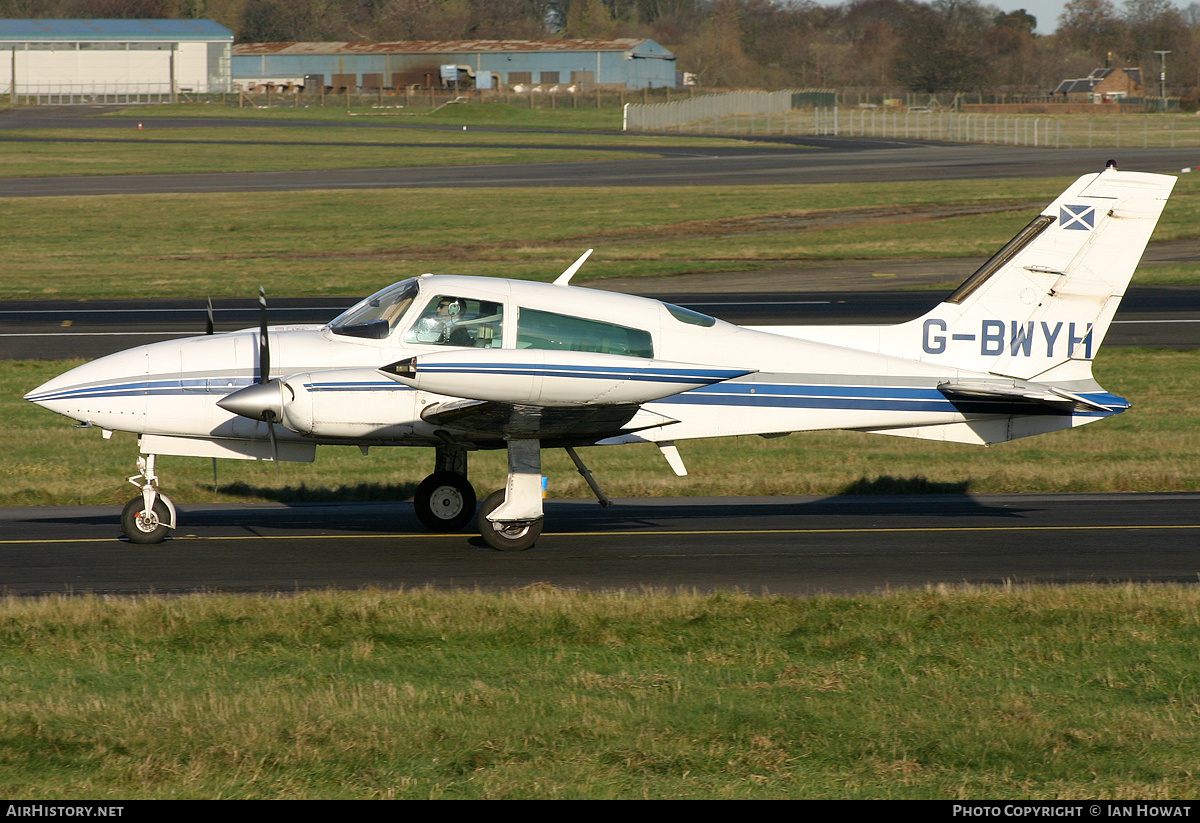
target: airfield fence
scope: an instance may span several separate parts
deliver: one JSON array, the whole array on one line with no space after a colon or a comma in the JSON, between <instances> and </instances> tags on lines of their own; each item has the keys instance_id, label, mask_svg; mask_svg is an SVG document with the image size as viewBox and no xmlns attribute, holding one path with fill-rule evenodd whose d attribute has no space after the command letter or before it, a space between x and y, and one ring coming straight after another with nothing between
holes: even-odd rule
<instances>
[{"instance_id":1,"label":"airfield fence","mask_svg":"<svg viewBox=\"0 0 1200 823\"><path fill-rule=\"evenodd\" d=\"M1173 113L1082 115L1038 115L965 113L951 110L863 108L843 108L835 106L795 107L779 103L783 98L792 99L793 92L777 92L768 100L768 93L744 93L708 95L671 103L629 104L625 107L625 130L630 131L706 135L757 136L847 136L1057 148L1200 147L1200 116Z\"/></svg>"},{"instance_id":2,"label":"airfield fence","mask_svg":"<svg viewBox=\"0 0 1200 823\"><path fill-rule=\"evenodd\" d=\"M23 85L7 95L14 103L30 105L119 105L201 102L234 107L299 109L337 106L361 115L419 116L448 105L501 103L537 109L622 107L625 130L638 132L744 136L843 136L1059 148L1200 147L1200 116L1175 112L1086 114L1021 114L961 112L951 108L923 107L868 106L848 107L833 105L839 96L831 89L703 93L693 89L628 89L553 87L541 93L451 91L438 89L306 90L295 88L267 88L252 92L198 93L161 84Z\"/></svg>"},{"instance_id":3,"label":"airfield fence","mask_svg":"<svg viewBox=\"0 0 1200 823\"><path fill-rule=\"evenodd\" d=\"M486 105L500 103L526 109L618 109L628 102L672 101L695 95L695 90L663 88L631 90L623 87L552 85L519 93L508 90L478 91L415 87L395 88L320 87L308 89L293 84L263 84L251 90L200 92L185 87L172 90L169 83L145 84L21 84L16 89L0 87L0 98L23 105L152 104L176 102L199 102L238 108L300 109L313 108L370 108L382 113L400 113L411 109L414 115L427 114L428 110L451 104Z\"/></svg>"},{"instance_id":4,"label":"airfield fence","mask_svg":"<svg viewBox=\"0 0 1200 823\"><path fill-rule=\"evenodd\" d=\"M15 91L10 87L5 97L12 103L21 105L106 105L156 104L176 102L185 93L178 89L173 89L169 83L131 84L127 83L47 84L19 83Z\"/></svg>"}]
</instances>

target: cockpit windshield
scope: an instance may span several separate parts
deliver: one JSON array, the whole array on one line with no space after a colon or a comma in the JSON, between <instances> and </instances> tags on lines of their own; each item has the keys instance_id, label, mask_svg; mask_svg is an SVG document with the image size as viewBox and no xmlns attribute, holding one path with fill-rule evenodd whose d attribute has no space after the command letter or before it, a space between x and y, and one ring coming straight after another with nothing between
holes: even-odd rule
<instances>
[{"instance_id":1,"label":"cockpit windshield","mask_svg":"<svg viewBox=\"0 0 1200 823\"><path fill-rule=\"evenodd\" d=\"M409 279L388 287L367 298L340 315L328 325L333 334L372 339L384 339L388 337L418 294L418 285L415 279Z\"/></svg>"}]
</instances>

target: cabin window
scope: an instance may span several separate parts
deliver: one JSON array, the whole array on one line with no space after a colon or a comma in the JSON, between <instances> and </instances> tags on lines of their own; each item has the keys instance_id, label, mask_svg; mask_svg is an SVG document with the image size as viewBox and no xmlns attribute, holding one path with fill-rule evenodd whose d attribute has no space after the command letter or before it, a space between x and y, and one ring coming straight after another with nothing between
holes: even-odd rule
<instances>
[{"instance_id":1,"label":"cabin window","mask_svg":"<svg viewBox=\"0 0 1200 823\"><path fill-rule=\"evenodd\" d=\"M407 280L382 290L356 305L330 322L330 329L334 334L370 339L386 339L419 293L416 280Z\"/></svg>"},{"instance_id":2,"label":"cabin window","mask_svg":"<svg viewBox=\"0 0 1200 823\"><path fill-rule=\"evenodd\" d=\"M427 303L417 320L404 336L404 342L418 344L484 348L501 347L503 307L500 303L452 295L437 295Z\"/></svg>"},{"instance_id":3,"label":"cabin window","mask_svg":"<svg viewBox=\"0 0 1200 823\"><path fill-rule=\"evenodd\" d=\"M711 327L715 325L716 319L698 312L668 303L664 303L664 305L673 317L681 322L702 327Z\"/></svg>"},{"instance_id":4,"label":"cabin window","mask_svg":"<svg viewBox=\"0 0 1200 823\"><path fill-rule=\"evenodd\" d=\"M647 331L609 323L531 309L521 308L518 319L517 348L526 348L592 352L649 358L653 357L652 337Z\"/></svg>"}]
</instances>

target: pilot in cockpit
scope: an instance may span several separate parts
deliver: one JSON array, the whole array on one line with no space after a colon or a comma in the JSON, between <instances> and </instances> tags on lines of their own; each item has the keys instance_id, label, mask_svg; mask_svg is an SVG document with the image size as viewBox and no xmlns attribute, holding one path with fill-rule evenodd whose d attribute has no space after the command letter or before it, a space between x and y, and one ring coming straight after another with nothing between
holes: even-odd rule
<instances>
[{"instance_id":1,"label":"pilot in cockpit","mask_svg":"<svg viewBox=\"0 0 1200 823\"><path fill-rule=\"evenodd\" d=\"M501 327L504 307L499 303L446 295L439 295L429 301L424 311L405 335L404 340L411 343L468 347L497 347L501 345L502 336Z\"/></svg>"},{"instance_id":2,"label":"pilot in cockpit","mask_svg":"<svg viewBox=\"0 0 1200 823\"><path fill-rule=\"evenodd\" d=\"M435 303L430 305L414 327L412 334L416 342L438 344L449 342L452 331L463 311L463 301L457 298L442 296Z\"/></svg>"}]
</instances>

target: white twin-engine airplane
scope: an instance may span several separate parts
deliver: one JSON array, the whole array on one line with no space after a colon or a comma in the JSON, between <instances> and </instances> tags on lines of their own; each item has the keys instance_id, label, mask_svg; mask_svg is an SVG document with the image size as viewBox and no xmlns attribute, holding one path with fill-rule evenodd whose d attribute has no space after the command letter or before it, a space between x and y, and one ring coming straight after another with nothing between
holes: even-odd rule
<instances>
[{"instance_id":1,"label":"white twin-engine airplane","mask_svg":"<svg viewBox=\"0 0 1200 823\"><path fill-rule=\"evenodd\" d=\"M543 528L540 449L563 446L603 506L609 503L574 450L581 446L654 442L677 475L686 473L675 442L692 438L840 429L944 441L990 444L1081 425L1124 411L1130 403L1098 386L1090 367L1176 180L1170 176L1109 170L1081 177L928 315L899 325L740 327L660 301L571 286L569 280L587 258L587 252L551 284L480 277L423 275L385 288L322 326L267 326L264 308L259 328L146 345L102 358L67 372L30 392L26 399L92 427L139 434L139 474L128 479L142 490L123 510L122 530L134 543L158 542L178 524L175 506L159 489L157 454L312 462L317 445L433 446L436 466L415 493L415 511L426 528L447 532L460 530L475 516L476 496L466 475L470 450L507 448L508 484L485 500L477 520L483 538L497 550L530 548Z\"/></svg>"}]
</instances>

